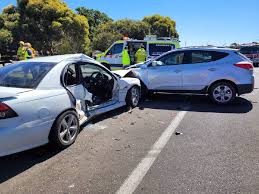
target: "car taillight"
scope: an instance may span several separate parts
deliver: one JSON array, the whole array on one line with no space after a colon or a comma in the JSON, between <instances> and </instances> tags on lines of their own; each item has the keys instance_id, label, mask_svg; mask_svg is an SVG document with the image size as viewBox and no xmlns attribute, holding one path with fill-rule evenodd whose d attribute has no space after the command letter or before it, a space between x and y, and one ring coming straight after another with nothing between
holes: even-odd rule
<instances>
[{"instance_id":1,"label":"car taillight","mask_svg":"<svg viewBox=\"0 0 259 194\"><path fill-rule=\"evenodd\" d=\"M16 112L12 110L9 106L3 103L0 103L0 120L3 119L11 118L16 117L18 116Z\"/></svg>"},{"instance_id":2,"label":"car taillight","mask_svg":"<svg viewBox=\"0 0 259 194\"><path fill-rule=\"evenodd\" d=\"M253 70L253 68L254 68L252 63L245 62L242 62L234 64L234 66L245 69L249 70Z\"/></svg>"}]
</instances>

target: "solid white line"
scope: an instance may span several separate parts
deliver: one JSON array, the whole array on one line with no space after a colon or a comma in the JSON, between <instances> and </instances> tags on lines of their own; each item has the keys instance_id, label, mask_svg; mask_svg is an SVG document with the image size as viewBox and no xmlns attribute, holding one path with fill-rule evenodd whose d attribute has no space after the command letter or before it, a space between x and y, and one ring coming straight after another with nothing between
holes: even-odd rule
<instances>
[{"instance_id":1,"label":"solid white line","mask_svg":"<svg viewBox=\"0 0 259 194\"><path fill-rule=\"evenodd\" d=\"M148 153L142 160L129 176L124 182L122 186L120 188L116 193L117 194L132 194L136 189L141 182L144 177L165 146L170 139L174 132L181 122L187 112L188 111L180 111L172 121L171 123L165 130L159 138L153 145Z\"/></svg>"}]
</instances>

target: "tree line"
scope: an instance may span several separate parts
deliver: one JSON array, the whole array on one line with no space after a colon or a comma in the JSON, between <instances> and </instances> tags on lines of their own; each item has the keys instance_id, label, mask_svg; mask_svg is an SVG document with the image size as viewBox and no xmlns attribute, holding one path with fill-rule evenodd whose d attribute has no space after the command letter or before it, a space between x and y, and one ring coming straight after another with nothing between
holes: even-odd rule
<instances>
[{"instance_id":1,"label":"tree line","mask_svg":"<svg viewBox=\"0 0 259 194\"><path fill-rule=\"evenodd\" d=\"M85 53L89 54L94 50L98 50L103 51L115 41L121 39L125 36L135 39L142 39L149 34L156 35L159 37L169 37L178 38L179 36L176 30L176 22L169 17L158 15L147 16L140 20L123 19L115 21L106 14L99 11L82 7L78 7L75 11L69 8L66 3L61 0L17 0L17 5L10 5L4 8L0 16L0 53L3 54L17 50L18 42L22 40L31 43L35 49L39 51L43 55L47 53L55 54L78 53Z\"/></svg>"}]
</instances>

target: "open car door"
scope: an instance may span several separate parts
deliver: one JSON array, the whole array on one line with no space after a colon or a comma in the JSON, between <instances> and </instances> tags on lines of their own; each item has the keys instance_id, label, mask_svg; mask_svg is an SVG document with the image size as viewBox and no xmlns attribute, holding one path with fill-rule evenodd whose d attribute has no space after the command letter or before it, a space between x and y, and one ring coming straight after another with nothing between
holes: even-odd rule
<instances>
[{"instance_id":1,"label":"open car door","mask_svg":"<svg viewBox=\"0 0 259 194\"><path fill-rule=\"evenodd\" d=\"M89 110L92 110L101 108L109 106L118 102L119 98L119 88L118 83L116 79L113 74L106 69L98 65L92 63L86 62L81 62L79 66L79 70L82 84L86 90L92 94L92 102L87 101Z\"/></svg>"}]
</instances>

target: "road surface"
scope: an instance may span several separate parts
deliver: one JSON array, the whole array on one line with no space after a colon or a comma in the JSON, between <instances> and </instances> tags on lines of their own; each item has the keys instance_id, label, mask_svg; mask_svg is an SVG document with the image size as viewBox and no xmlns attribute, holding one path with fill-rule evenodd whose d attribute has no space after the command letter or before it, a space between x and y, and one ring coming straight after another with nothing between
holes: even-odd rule
<instances>
[{"instance_id":1,"label":"road surface","mask_svg":"<svg viewBox=\"0 0 259 194\"><path fill-rule=\"evenodd\" d=\"M256 69L256 88L253 93L239 97L233 104L225 106L212 105L207 98L202 96L167 95L157 94L150 100L143 103L131 112L123 108L117 110L101 116L88 123L81 132L75 144L63 151L53 151L48 145L21 153L0 158L0 193L131 193L259 193L259 88L259 69Z\"/></svg>"}]
</instances>

